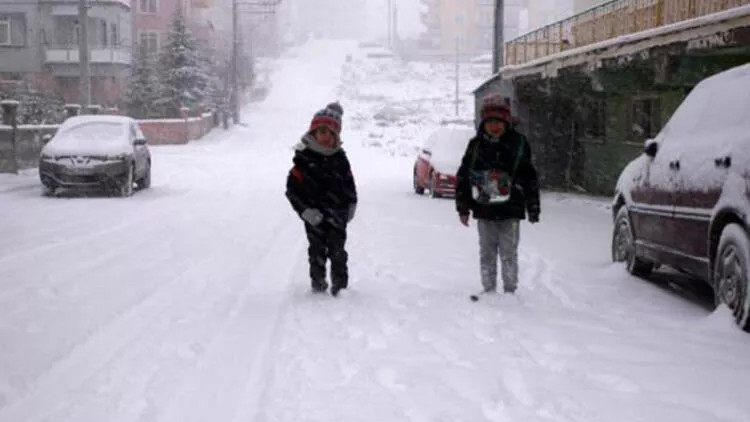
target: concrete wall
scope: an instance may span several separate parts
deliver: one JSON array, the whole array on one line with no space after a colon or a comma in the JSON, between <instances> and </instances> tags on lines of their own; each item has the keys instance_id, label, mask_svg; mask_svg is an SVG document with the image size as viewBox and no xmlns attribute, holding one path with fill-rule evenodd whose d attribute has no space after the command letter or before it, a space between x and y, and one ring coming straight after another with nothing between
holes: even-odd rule
<instances>
[{"instance_id":1,"label":"concrete wall","mask_svg":"<svg viewBox=\"0 0 750 422\"><path fill-rule=\"evenodd\" d=\"M59 126L56 125L40 126L19 126L16 131L16 138L15 151L16 157L14 165L12 135L13 128L9 126L0 125L0 173L4 173L13 172L16 165L21 169L26 168L36 167L38 163L40 151L44 144L43 137L46 134L54 134Z\"/></svg>"},{"instance_id":2,"label":"concrete wall","mask_svg":"<svg viewBox=\"0 0 750 422\"><path fill-rule=\"evenodd\" d=\"M41 150L44 145L43 137L47 134L52 135L57 131L59 125L22 125L17 128L16 133L15 153L16 157L14 165L13 157L12 126L0 125L0 173L13 173L17 165L20 169L37 167ZM217 126L218 121L213 113L203 113L201 117L194 117L183 119L141 120L139 124L150 145L184 144L191 140L199 139Z\"/></svg>"},{"instance_id":3,"label":"concrete wall","mask_svg":"<svg viewBox=\"0 0 750 422\"><path fill-rule=\"evenodd\" d=\"M201 138L217 125L218 121L213 113L203 113L201 117L191 117L187 119L165 119L143 120L138 120L141 129L151 145L180 144L184 144L192 140Z\"/></svg>"}]
</instances>

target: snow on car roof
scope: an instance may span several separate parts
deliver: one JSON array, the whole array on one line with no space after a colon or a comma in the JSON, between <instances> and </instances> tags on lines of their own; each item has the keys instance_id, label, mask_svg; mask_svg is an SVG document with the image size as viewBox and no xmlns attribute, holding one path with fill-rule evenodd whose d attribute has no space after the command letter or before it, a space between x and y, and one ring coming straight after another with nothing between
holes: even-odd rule
<instances>
[{"instance_id":1,"label":"snow on car roof","mask_svg":"<svg viewBox=\"0 0 750 422\"><path fill-rule=\"evenodd\" d=\"M68 118L61 126L57 133L43 149L44 154L60 156L65 155L109 155L126 154L133 151L129 136L129 125L135 121L131 118L124 116L102 115L87 115Z\"/></svg>"},{"instance_id":2,"label":"snow on car roof","mask_svg":"<svg viewBox=\"0 0 750 422\"><path fill-rule=\"evenodd\" d=\"M750 109L750 63L730 69L709 77L699 82L671 117L660 135L680 135L682 145L691 142L701 142L706 133L712 133L729 130L736 131L743 131L747 129L750 122L747 118L746 110ZM739 136L729 136L723 138L728 141Z\"/></svg>"},{"instance_id":3,"label":"snow on car roof","mask_svg":"<svg viewBox=\"0 0 750 422\"><path fill-rule=\"evenodd\" d=\"M464 128L444 127L436 130L430 134L427 141L427 145L433 146L454 145L456 141L463 142L465 147L467 141L475 135L476 131L472 129Z\"/></svg>"},{"instance_id":4,"label":"snow on car roof","mask_svg":"<svg viewBox=\"0 0 750 422\"><path fill-rule=\"evenodd\" d=\"M81 115L79 116L74 116L67 119L63 122L61 129L67 127L89 122L113 123L120 124L129 124L135 120L127 116L111 115Z\"/></svg>"},{"instance_id":5,"label":"snow on car roof","mask_svg":"<svg viewBox=\"0 0 750 422\"><path fill-rule=\"evenodd\" d=\"M711 76L701 81L697 86L731 83L736 83L737 79L750 77L750 63L731 68L729 69Z\"/></svg>"}]
</instances>

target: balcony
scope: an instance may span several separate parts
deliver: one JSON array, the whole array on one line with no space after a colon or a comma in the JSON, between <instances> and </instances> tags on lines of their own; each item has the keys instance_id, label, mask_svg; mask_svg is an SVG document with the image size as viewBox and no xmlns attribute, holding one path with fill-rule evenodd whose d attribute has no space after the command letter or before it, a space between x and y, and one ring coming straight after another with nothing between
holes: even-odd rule
<instances>
[{"instance_id":1,"label":"balcony","mask_svg":"<svg viewBox=\"0 0 750 422\"><path fill-rule=\"evenodd\" d=\"M626 35L688 21L714 13L750 5L750 0L612 0L566 19L552 24L507 42L505 52L505 63L509 65L519 65L563 51L594 44Z\"/></svg>"},{"instance_id":2,"label":"balcony","mask_svg":"<svg viewBox=\"0 0 750 422\"><path fill-rule=\"evenodd\" d=\"M190 5L194 8L202 8L207 9L212 7L214 2L213 0L191 0Z\"/></svg>"},{"instance_id":3,"label":"balcony","mask_svg":"<svg viewBox=\"0 0 750 422\"><path fill-rule=\"evenodd\" d=\"M126 48L93 48L90 52L90 64L116 64L129 65L131 62L131 50ZM79 63L79 53L78 46L58 46L56 47L48 47L45 51L45 64L75 64Z\"/></svg>"}]
</instances>

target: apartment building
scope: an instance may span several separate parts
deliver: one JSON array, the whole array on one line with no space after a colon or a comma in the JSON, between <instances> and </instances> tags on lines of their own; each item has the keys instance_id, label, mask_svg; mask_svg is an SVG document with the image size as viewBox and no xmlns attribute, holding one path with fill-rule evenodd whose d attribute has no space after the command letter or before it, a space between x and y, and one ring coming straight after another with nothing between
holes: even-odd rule
<instances>
[{"instance_id":1,"label":"apartment building","mask_svg":"<svg viewBox=\"0 0 750 422\"><path fill-rule=\"evenodd\" d=\"M133 0L135 3L133 7L134 35L137 44L154 55L158 54L161 48L166 45L174 15L179 7L181 8L186 20L187 26L200 45L205 48L212 48L213 44L215 27L212 21L209 12L214 0Z\"/></svg>"},{"instance_id":2,"label":"apartment building","mask_svg":"<svg viewBox=\"0 0 750 422\"><path fill-rule=\"evenodd\" d=\"M0 81L14 83L25 82L35 88L49 92L58 92L68 102L79 102L79 59L78 48L80 29L77 0L42 0L23 2L12 0L0 0ZM90 47L90 64L92 95L92 103L111 104L118 100L125 87L131 61L132 25L132 16L129 0L99 0L90 4L88 11L88 43Z\"/></svg>"},{"instance_id":3,"label":"apartment building","mask_svg":"<svg viewBox=\"0 0 750 422\"><path fill-rule=\"evenodd\" d=\"M491 52L494 44L494 12L495 0L421 0L424 7L422 15L422 22L425 28L422 45L432 50L437 54L448 56L455 56L457 49L461 58L465 59ZM504 36L506 40L516 37L520 31L519 22L522 10L527 0L505 0Z\"/></svg>"}]
</instances>

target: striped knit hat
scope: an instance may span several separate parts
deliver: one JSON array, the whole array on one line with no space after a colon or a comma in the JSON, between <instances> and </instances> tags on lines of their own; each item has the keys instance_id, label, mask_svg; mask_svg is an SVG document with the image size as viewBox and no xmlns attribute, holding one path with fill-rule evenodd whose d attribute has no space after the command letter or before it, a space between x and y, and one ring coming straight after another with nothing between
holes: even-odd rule
<instances>
[{"instance_id":1,"label":"striped knit hat","mask_svg":"<svg viewBox=\"0 0 750 422\"><path fill-rule=\"evenodd\" d=\"M483 122L489 119L498 119L504 121L510 125L513 121L511 114L511 110L509 102L507 98L499 94L490 94L482 100L480 111L480 115L482 122Z\"/></svg>"},{"instance_id":2,"label":"striped knit hat","mask_svg":"<svg viewBox=\"0 0 750 422\"><path fill-rule=\"evenodd\" d=\"M326 108L317 112L312 119L309 131L311 133L317 130L318 127L325 126L337 135L340 135L341 129L341 119L342 121L341 113L331 108Z\"/></svg>"},{"instance_id":3,"label":"striped knit hat","mask_svg":"<svg viewBox=\"0 0 750 422\"><path fill-rule=\"evenodd\" d=\"M340 115L343 117L344 112L342 107L340 103L338 101L330 103L325 107L328 109L335 111Z\"/></svg>"}]
</instances>

